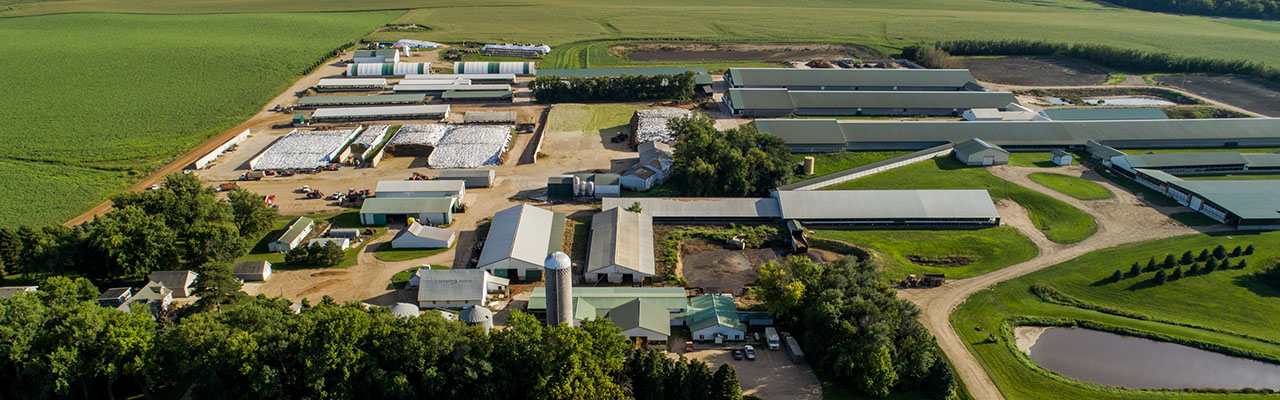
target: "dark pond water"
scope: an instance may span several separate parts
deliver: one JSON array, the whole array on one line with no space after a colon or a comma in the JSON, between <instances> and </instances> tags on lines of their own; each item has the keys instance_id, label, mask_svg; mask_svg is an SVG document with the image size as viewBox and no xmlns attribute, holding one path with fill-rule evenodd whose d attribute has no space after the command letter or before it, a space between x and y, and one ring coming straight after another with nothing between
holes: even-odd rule
<instances>
[{"instance_id":1,"label":"dark pond water","mask_svg":"<svg viewBox=\"0 0 1280 400\"><path fill-rule=\"evenodd\" d=\"M1040 366L1078 380L1100 384L1136 388L1219 388L1223 389L1266 388L1280 390L1280 365L1224 355L1181 345L1078 328L1048 328L1035 339L1028 350L1031 359ZM1043 328L1020 327L1018 336L1027 337L1026 333Z\"/></svg>"}]
</instances>

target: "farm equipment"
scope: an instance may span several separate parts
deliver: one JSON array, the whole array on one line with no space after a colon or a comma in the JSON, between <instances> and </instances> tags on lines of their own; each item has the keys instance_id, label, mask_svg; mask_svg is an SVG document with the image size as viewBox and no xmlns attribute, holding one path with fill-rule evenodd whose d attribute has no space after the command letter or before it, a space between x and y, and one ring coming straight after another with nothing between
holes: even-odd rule
<instances>
[{"instance_id":1,"label":"farm equipment","mask_svg":"<svg viewBox=\"0 0 1280 400\"><path fill-rule=\"evenodd\" d=\"M517 125L516 129L517 133L533 133L535 129L536 124L532 123L522 123Z\"/></svg>"},{"instance_id":2,"label":"farm equipment","mask_svg":"<svg viewBox=\"0 0 1280 400\"><path fill-rule=\"evenodd\" d=\"M906 279L901 282L901 286L906 287L937 287L942 285L945 281L945 274L924 274L923 280L919 278L914 274L910 274Z\"/></svg>"},{"instance_id":3,"label":"farm equipment","mask_svg":"<svg viewBox=\"0 0 1280 400\"><path fill-rule=\"evenodd\" d=\"M241 175L239 179L242 180L261 180L266 174L262 171L251 171Z\"/></svg>"},{"instance_id":4,"label":"farm equipment","mask_svg":"<svg viewBox=\"0 0 1280 400\"><path fill-rule=\"evenodd\" d=\"M274 205L275 195L269 195L264 197L265 204L266 206L270 206Z\"/></svg>"},{"instance_id":5,"label":"farm equipment","mask_svg":"<svg viewBox=\"0 0 1280 400\"><path fill-rule=\"evenodd\" d=\"M221 184L216 187L216 191L220 192L224 191L228 191L236 189L239 186L235 183L233 182L231 183L225 183Z\"/></svg>"},{"instance_id":6,"label":"farm equipment","mask_svg":"<svg viewBox=\"0 0 1280 400\"><path fill-rule=\"evenodd\" d=\"M309 185L305 185L301 187L297 192L304 193L310 193L311 191L311 189Z\"/></svg>"},{"instance_id":7,"label":"farm equipment","mask_svg":"<svg viewBox=\"0 0 1280 400\"><path fill-rule=\"evenodd\" d=\"M412 173L414 174L407 180L413 181L426 180L430 180L427 176L417 172Z\"/></svg>"},{"instance_id":8,"label":"farm equipment","mask_svg":"<svg viewBox=\"0 0 1280 400\"><path fill-rule=\"evenodd\" d=\"M618 132L617 134L612 137L611 137L610 141L613 143L618 143L626 141L629 137L628 133Z\"/></svg>"},{"instance_id":9,"label":"farm equipment","mask_svg":"<svg viewBox=\"0 0 1280 400\"><path fill-rule=\"evenodd\" d=\"M318 190L314 190L306 193L306 198L311 199L319 199L324 197L322 196L324 196L322 192Z\"/></svg>"},{"instance_id":10,"label":"farm equipment","mask_svg":"<svg viewBox=\"0 0 1280 400\"><path fill-rule=\"evenodd\" d=\"M295 172L294 172L290 170L281 170L279 171L278 172L278 176L283 177L289 177L295 175Z\"/></svg>"}]
</instances>

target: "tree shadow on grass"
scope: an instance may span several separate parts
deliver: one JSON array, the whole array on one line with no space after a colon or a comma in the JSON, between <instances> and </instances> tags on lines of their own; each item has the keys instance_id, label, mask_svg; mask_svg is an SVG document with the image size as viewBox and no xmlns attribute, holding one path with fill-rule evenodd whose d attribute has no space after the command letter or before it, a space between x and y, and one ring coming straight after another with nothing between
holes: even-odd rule
<instances>
[{"instance_id":1,"label":"tree shadow on grass","mask_svg":"<svg viewBox=\"0 0 1280 400\"><path fill-rule=\"evenodd\" d=\"M1273 298L1280 297L1280 289L1275 288L1267 284L1254 274L1249 274L1245 275L1240 275L1233 278L1233 284L1242 287L1259 296Z\"/></svg>"},{"instance_id":2,"label":"tree shadow on grass","mask_svg":"<svg viewBox=\"0 0 1280 400\"><path fill-rule=\"evenodd\" d=\"M1115 279L1110 276L1108 276L1094 282L1089 286L1095 287L1104 286L1108 284L1116 283L1126 278L1119 279Z\"/></svg>"},{"instance_id":3,"label":"tree shadow on grass","mask_svg":"<svg viewBox=\"0 0 1280 400\"><path fill-rule=\"evenodd\" d=\"M1159 285L1153 277L1132 284L1124 290L1135 291L1155 287Z\"/></svg>"}]
</instances>

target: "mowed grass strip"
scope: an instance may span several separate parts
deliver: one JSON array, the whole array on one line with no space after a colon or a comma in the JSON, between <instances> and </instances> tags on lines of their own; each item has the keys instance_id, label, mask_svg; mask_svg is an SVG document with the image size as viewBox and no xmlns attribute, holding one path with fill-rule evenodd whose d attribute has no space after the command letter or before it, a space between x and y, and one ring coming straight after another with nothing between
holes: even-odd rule
<instances>
[{"instance_id":1,"label":"mowed grass strip","mask_svg":"<svg viewBox=\"0 0 1280 400\"><path fill-rule=\"evenodd\" d=\"M1081 178L1061 174L1049 173L1033 173L1028 175L1029 180L1079 200L1099 200L1111 198L1115 196L1106 188L1096 183Z\"/></svg>"},{"instance_id":2,"label":"mowed grass strip","mask_svg":"<svg viewBox=\"0 0 1280 400\"><path fill-rule=\"evenodd\" d=\"M998 227L976 230L871 230L861 231L839 230L819 230L814 232L819 238L835 240L865 248L879 255L884 262L883 267L894 280L904 278L909 274L940 273L954 279L976 276L1029 260L1039 254L1035 244L1011 227Z\"/></svg>"},{"instance_id":3,"label":"mowed grass strip","mask_svg":"<svg viewBox=\"0 0 1280 400\"><path fill-rule=\"evenodd\" d=\"M992 175L981 167L968 167L948 155L929 160L824 188L824 190L897 189L987 189L993 200L1009 199L1026 208L1031 219L1047 238L1057 243L1076 243L1096 233L1098 223L1089 215L1063 202L1041 193L1006 181Z\"/></svg>"},{"instance_id":4,"label":"mowed grass strip","mask_svg":"<svg viewBox=\"0 0 1280 400\"><path fill-rule=\"evenodd\" d=\"M815 158L815 173L811 175L804 175L798 174L791 179L790 183L806 180L861 166L911 153L904 151L862 152L845 151L847 152L804 154L796 154L797 158L801 160L806 156L811 156Z\"/></svg>"},{"instance_id":5,"label":"mowed grass strip","mask_svg":"<svg viewBox=\"0 0 1280 400\"><path fill-rule=\"evenodd\" d=\"M1280 232L1256 233L1228 232L1215 234L1199 234L1127 245L1095 252L995 286L972 296L951 315L951 322L956 331L978 358L1007 399L1069 399L1092 398L1123 399L1175 398L1184 399L1270 398L1275 395L1154 392L1103 388L1054 376L1026 365L1016 357L1005 343L984 343L989 333L998 333L1001 321L1014 316L1072 318L1222 345L1265 354L1280 354L1280 346L1247 338L1252 337L1272 341L1280 340L1280 292L1262 285L1251 276L1263 267L1270 267L1280 255ZM1181 255L1183 251L1210 248L1220 244L1228 248L1253 244L1257 252L1253 255L1232 258L1232 266L1241 258L1248 259L1249 266L1244 269L1216 270L1212 273L1189 276L1161 285L1149 284L1155 272L1144 272L1138 277L1112 281L1107 278L1117 269L1126 271L1133 262L1145 263L1152 256L1159 262L1167 254ZM1221 330L1229 333L1124 317L1043 302L1029 290L1033 284L1044 284L1084 302L1178 323Z\"/></svg>"},{"instance_id":6,"label":"mowed grass strip","mask_svg":"<svg viewBox=\"0 0 1280 400\"><path fill-rule=\"evenodd\" d=\"M546 132L571 133L580 133L588 136L603 135L611 137L617 133L622 132L630 134L629 124L636 110L650 108L641 106L625 105L595 105L573 104L557 104L552 107L548 117Z\"/></svg>"}]
</instances>

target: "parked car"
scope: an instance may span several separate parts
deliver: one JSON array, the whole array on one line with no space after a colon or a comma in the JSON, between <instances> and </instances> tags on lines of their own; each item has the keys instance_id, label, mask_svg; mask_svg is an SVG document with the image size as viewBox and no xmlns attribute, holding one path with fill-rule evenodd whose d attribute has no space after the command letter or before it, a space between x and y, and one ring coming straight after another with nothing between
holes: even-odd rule
<instances>
[{"instance_id":1,"label":"parked car","mask_svg":"<svg viewBox=\"0 0 1280 400\"><path fill-rule=\"evenodd\" d=\"M744 352L747 360L756 360L756 354L753 345L745 345L742 351Z\"/></svg>"},{"instance_id":2,"label":"parked car","mask_svg":"<svg viewBox=\"0 0 1280 400\"><path fill-rule=\"evenodd\" d=\"M744 354L743 350L735 349L732 350L732 355L734 360L742 360L744 356Z\"/></svg>"}]
</instances>

